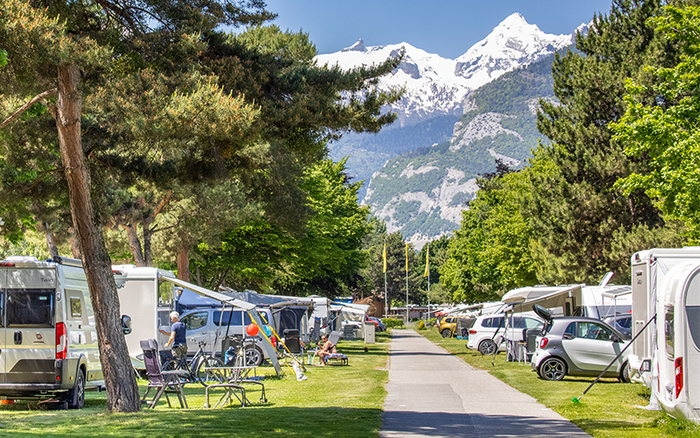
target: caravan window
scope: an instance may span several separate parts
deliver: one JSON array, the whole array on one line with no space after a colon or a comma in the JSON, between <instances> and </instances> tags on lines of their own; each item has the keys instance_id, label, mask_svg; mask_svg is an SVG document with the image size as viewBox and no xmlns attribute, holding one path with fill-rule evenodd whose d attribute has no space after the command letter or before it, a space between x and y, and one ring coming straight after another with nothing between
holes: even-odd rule
<instances>
[{"instance_id":1,"label":"caravan window","mask_svg":"<svg viewBox=\"0 0 700 438\"><path fill-rule=\"evenodd\" d=\"M674 331L674 306L667 306L666 309L664 326L665 334L665 339L666 351L669 356L674 358L674 346L675 342Z\"/></svg>"},{"instance_id":2,"label":"caravan window","mask_svg":"<svg viewBox=\"0 0 700 438\"><path fill-rule=\"evenodd\" d=\"M55 289L23 289L7 289L7 302L6 306L7 322L7 327L17 326L54 327L54 303Z\"/></svg>"}]
</instances>

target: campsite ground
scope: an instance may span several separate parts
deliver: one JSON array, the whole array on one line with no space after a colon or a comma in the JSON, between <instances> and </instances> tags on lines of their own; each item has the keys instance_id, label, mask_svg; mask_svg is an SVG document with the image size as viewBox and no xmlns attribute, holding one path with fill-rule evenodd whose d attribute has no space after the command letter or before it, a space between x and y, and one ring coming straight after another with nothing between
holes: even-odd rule
<instances>
[{"instance_id":1,"label":"campsite ground","mask_svg":"<svg viewBox=\"0 0 700 438\"><path fill-rule=\"evenodd\" d=\"M190 410L170 409L163 399L155 410L146 410L133 414L107 414L104 393L87 393L85 409L76 411L46 411L35 403L20 402L0 406L0 436L25 437L50 437L115 436L144 437L198 436L254 437L273 434L295 437L322 437L327 436L362 437L377 436L382 420L382 409L386 393L388 354L390 333L376 333L377 342L365 353L362 341L341 341L339 349L349 357L350 366L307 367L308 380L297 382L288 368L284 379L272 377L265 379L269 403L242 408L238 405L214 409L204 409L204 387L193 383L185 387ZM699 437L700 430L692 424L675 420L659 412L650 412L633 407L648 404L648 389L638 384L622 384L610 379L593 387L578 405L570 400L580 395L593 379L566 379L561 382L543 382L524 364L506 363L500 354L494 361L466 349L464 340L442 338L435 328L418 332L473 366L490 370L492 374L519 390L532 396L570 420L595 437ZM266 373L275 373L271 368L261 368ZM141 381L141 392L145 392L145 381ZM251 400L257 400L256 394L251 394Z\"/></svg>"}]
</instances>

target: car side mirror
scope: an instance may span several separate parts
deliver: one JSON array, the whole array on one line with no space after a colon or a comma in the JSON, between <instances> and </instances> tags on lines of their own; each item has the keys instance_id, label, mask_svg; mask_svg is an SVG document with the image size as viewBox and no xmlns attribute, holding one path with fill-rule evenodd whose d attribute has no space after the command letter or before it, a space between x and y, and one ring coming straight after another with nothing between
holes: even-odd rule
<instances>
[{"instance_id":1,"label":"car side mirror","mask_svg":"<svg viewBox=\"0 0 700 438\"><path fill-rule=\"evenodd\" d=\"M566 334L563 334L562 338L566 340L571 340L575 339L575 336L569 333L564 333Z\"/></svg>"},{"instance_id":2,"label":"car side mirror","mask_svg":"<svg viewBox=\"0 0 700 438\"><path fill-rule=\"evenodd\" d=\"M131 321L131 317L127 315L122 315L121 319L121 323L123 332L124 335L128 335L132 332Z\"/></svg>"}]
</instances>

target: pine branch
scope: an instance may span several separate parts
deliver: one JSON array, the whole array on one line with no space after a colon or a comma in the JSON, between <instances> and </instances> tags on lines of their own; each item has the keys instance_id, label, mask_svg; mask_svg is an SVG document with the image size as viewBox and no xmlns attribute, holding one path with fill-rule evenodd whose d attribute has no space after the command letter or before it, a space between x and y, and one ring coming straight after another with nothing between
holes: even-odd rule
<instances>
[{"instance_id":1,"label":"pine branch","mask_svg":"<svg viewBox=\"0 0 700 438\"><path fill-rule=\"evenodd\" d=\"M47 97L57 93L57 88L53 88L42 93L36 96L26 103L21 107L13 114L0 124L0 129L4 128L20 116L33 105L38 102L43 100Z\"/></svg>"}]
</instances>

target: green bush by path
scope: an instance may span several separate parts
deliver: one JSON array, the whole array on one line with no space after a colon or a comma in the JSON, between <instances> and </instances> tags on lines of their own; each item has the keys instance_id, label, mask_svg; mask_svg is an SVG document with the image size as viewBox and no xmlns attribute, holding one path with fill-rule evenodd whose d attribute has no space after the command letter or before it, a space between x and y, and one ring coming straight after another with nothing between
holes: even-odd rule
<instances>
[{"instance_id":1,"label":"green bush by path","mask_svg":"<svg viewBox=\"0 0 700 438\"><path fill-rule=\"evenodd\" d=\"M376 344L365 345L362 341L339 341L338 350L349 357L349 366L307 366L308 380L297 382L292 371L283 366L285 378L268 377L264 381L269 402L264 405L257 404L259 393L251 391L249 398L255 404L244 408L234 404L222 408L204 409L204 387L198 384L187 384L185 391L190 409L180 409L176 397L171 396L174 408L170 410L163 396L154 410L146 410L133 414L111 414L106 411L106 393L87 392L84 410L68 411L42 411L36 402L20 401L13 405L0 405L0 437L118 437L127 436L131 438L170 437L257 437L275 435L290 437L377 437L381 424L382 408L386 395L385 386L388 380L387 357L390 335L382 331L376 334ZM261 373L274 376L274 370L270 366L260 367ZM139 381L142 395L145 391L145 381Z\"/></svg>"},{"instance_id":2,"label":"green bush by path","mask_svg":"<svg viewBox=\"0 0 700 438\"><path fill-rule=\"evenodd\" d=\"M404 324L404 323L403 319L393 318L383 318L382 321L387 327L388 328L403 328Z\"/></svg>"},{"instance_id":3,"label":"green bush by path","mask_svg":"<svg viewBox=\"0 0 700 438\"><path fill-rule=\"evenodd\" d=\"M505 362L505 354L499 353L494 360L492 356L483 356L478 352L466 349L466 340L458 340L454 338L443 338L434 327L419 333L476 368L488 370L493 375L512 387L531 396L572 422L594 437L615 438L680 437L700 437L700 427L690 422L677 420L660 411L647 411L636 407L649 405L650 389L640 384L623 384L614 379L601 379L581 400L581 404L573 404L572 398L579 397L595 378L566 377L561 381L545 381L539 378L528 363Z\"/></svg>"}]
</instances>

